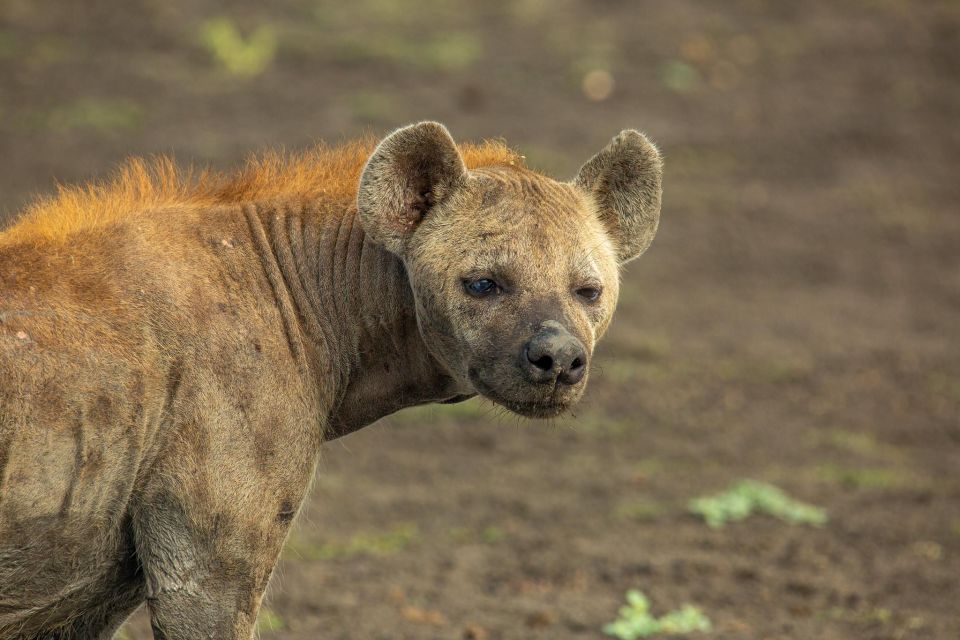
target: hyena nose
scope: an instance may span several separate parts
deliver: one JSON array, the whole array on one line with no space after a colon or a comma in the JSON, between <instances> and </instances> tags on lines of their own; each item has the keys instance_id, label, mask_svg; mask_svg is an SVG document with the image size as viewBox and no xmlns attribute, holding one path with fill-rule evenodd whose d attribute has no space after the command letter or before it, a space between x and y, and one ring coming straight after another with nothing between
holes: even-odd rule
<instances>
[{"instance_id":1,"label":"hyena nose","mask_svg":"<svg viewBox=\"0 0 960 640\"><path fill-rule=\"evenodd\" d=\"M555 322L548 322L524 345L521 363L529 380L535 383L549 383L554 381L567 385L574 385L584 378L587 366L587 358L586 351L582 343L559 324Z\"/></svg>"}]
</instances>

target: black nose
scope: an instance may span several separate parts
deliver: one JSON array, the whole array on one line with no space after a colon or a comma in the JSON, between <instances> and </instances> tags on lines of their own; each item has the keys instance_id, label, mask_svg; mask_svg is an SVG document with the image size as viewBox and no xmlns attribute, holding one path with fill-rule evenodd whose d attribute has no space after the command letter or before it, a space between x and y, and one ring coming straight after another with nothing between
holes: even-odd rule
<instances>
[{"instance_id":1,"label":"black nose","mask_svg":"<svg viewBox=\"0 0 960 640\"><path fill-rule=\"evenodd\" d=\"M530 381L536 383L546 383L555 381L568 385L576 384L582 379L586 371L587 361L586 351L582 343L557 322L549 321L543 323L540 330L524 345L521 363Z\"/></svg>"}]
</instances>

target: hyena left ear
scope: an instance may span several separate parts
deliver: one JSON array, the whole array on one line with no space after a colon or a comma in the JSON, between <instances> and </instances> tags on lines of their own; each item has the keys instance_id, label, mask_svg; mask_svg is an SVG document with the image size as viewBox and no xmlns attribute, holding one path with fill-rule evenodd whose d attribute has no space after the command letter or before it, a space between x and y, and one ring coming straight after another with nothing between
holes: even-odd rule
<instances>
[{"instance_id":1,"label":"hyena left ear","mask_svg":"<svg viewBox=\"0 0 960 640\"><path fill-rule=\"evenodd\" d=\"M623 263L638 257L649 247L656 232L660 215L662 184L662 158L656 147L642 134L635 130L624 130L613 139L611 143L583 165L573 183L593 197L601 221L605 224L616 244L619 262Z\"/></svg>"},{"instance_id":2,"label":"hyena left ear","mask_svg":"<svg viewBox=\"0 0 960 640\"><path fill-rule=\"evenodd\" d=\"M367 162L360 180L357 203L360 219L365 231L378 243L397 255L403 256L409 238L430 210L448 197L465 178L467 170L454 140L444 125L434 122L422 122L396 130L380 142Z\"/></svg>"}]
</instances>

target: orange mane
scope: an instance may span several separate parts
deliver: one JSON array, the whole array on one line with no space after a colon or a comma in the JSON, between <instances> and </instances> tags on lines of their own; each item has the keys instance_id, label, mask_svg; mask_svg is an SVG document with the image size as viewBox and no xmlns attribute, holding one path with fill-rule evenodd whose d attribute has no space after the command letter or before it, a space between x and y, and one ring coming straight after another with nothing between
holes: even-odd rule
<instances>
[{"instance_id":1,"label":"orange mane","mask_svg":"<svg viewBox=\"0 0 960 640\"><path fill-rule=\"evenodd\" d=\"M160 207L175 205L204 206L283 198L313 199L322 197L349 200L355 198L361 170L376 144L376 138L365 138L335 146L320 144L311 149L294 154L272 151L250 157L242 169L231 174L177 167L172 158L161 156L148 160L137 157L129 159L106 181L73 186L59 186L57 194L40 198L26 209L17 222L5 231L0 231L0 242L65 238L76 231L108 223L129 215ZM497 165L522 165L522 157L498 141L488 141L478 144L463 144L459 147L468 168Z\"/></svg>"}]
</instances>

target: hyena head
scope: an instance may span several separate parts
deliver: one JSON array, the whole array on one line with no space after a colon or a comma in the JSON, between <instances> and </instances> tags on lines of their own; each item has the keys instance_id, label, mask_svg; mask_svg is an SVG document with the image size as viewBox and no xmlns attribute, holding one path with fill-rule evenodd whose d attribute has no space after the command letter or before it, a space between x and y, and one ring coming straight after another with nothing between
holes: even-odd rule
<instances>
[{"instance_id":1,"label":"hyena head","mask_svg":"<svg viewBox=\"0 0 960 640\"><path fill-rule=\"evenodd\" d=\"M518 166L494 166L468 170L449 132L439 123L425 122L398 130L379 143L362 173L357 205L364 229L374 240L402 259L415 297L417 320L422 337L436 359L459 384L519 414L532 417L554 417L575 404L584 393L594 346L609 325L618 298L620 265L644 253L655 235L660 211L662 162L658 151L645 136L633 130L624 131L582 167L572 182L560 182Z\"/></svg>"}]
</instances>

